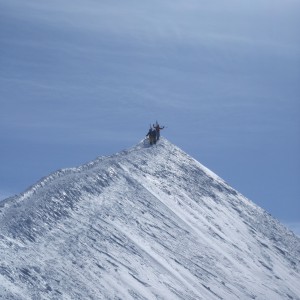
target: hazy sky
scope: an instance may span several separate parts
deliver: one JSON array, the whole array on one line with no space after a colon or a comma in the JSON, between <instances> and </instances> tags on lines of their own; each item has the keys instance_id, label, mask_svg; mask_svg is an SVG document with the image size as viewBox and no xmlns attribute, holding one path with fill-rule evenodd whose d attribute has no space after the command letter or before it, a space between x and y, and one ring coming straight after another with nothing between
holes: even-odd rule
<instances>
[{"instance_id":1,"label":"hazy sky","mask_svg":"<svg viewBox=\"0 0 300 300\"><path fill-rule=\"evenodd\" d=\"M50 0L0 0L0 198L21 192L41 178L60 168L76 166L102 155L114 154L139 142L146 135L149 125L157 120L167 127L162 134L228 182L232 186L286 224L290 224L300 233L300 60L300 0L211 1L155 0L150 1L134 0Z\"/></svg>"}]
</instances>

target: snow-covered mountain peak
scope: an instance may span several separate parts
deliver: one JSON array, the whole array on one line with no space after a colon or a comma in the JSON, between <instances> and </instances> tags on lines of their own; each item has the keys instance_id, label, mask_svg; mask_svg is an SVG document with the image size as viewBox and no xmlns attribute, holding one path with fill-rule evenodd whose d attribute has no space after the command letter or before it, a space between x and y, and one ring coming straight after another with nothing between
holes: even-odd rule
<instances>
[{"instance_id":1,"label":"snow-covered mountain peak","mask_svg":"<svg viewBox=\"0 0 300 300\"><path fill-rule=\"evenodd\" d=\"M0 203L0 258L0 297L7 299L300 299L300 240L263 210L237 192L216 175L166 139L162 138L155 146L150 147L142 141L132 148L108 157L101 157L80 167L57 171L39 182L20 195Z\"/></svg>"}]
</instances>

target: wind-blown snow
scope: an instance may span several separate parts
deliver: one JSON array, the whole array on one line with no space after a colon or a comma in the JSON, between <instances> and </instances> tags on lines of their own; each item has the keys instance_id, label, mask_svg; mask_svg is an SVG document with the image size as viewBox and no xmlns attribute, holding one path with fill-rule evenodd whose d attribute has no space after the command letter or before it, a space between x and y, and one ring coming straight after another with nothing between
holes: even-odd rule
<instances>
[{"instance_id":1,"label":"wind-blown snow","mask_svg":"<svg viewBox=\"0 0 300 300\"><path fill-rule=\"evenodd\" d=\"M81 167L59 171L43 179L21 195L0 202L0 298L9 299L228 299L300 299L300 239L267 213L226 184L223 180L162 137L157 146L147 147L141 142L133 148L108 157L102 157Z\"/></svg>"}]
</instances>

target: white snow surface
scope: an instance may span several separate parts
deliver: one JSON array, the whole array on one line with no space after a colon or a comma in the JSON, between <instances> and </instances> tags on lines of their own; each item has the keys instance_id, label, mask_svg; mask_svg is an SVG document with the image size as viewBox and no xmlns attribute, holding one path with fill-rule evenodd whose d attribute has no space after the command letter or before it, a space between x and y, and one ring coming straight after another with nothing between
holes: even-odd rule
<instances>
[{"instance_id":1,"label":"white snow surface","mask_svg":"<svg viewBox=\"0 0 300 300\"><path fill-rule=\"evenodd\" d=\"M157 145L150 147L141 142L132 148L108 157L101 157L92 162L77 168L61 170L45 178L21 195L0 202L0 299L185 299L267 299L300 299L300 239L265 211L233 189L220 178L166 139L162 138Z\"/></svg>"}]
</instances>

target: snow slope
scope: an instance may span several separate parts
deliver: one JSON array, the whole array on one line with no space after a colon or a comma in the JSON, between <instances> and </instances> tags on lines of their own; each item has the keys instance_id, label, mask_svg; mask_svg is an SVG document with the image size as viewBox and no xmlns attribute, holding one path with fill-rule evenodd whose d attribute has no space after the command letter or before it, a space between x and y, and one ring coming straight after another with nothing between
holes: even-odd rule
<instances>
[{"instance_id":1,"label":"snow slope","mask_svg":"<svg viewBox=\"0 0 300 300\"><path fill-rule=\"evenodd\" d=\"M233 189L220 178L168 141L163 138L156 146L148 147L141 142L133 148L108 157L102 157L92 162L74 169L61 170L45 178L19 196L7 199L0 203L0 298L5 299L203 299L300 299L300 239L267 213Z\"/></svg>"}]
</instances>

